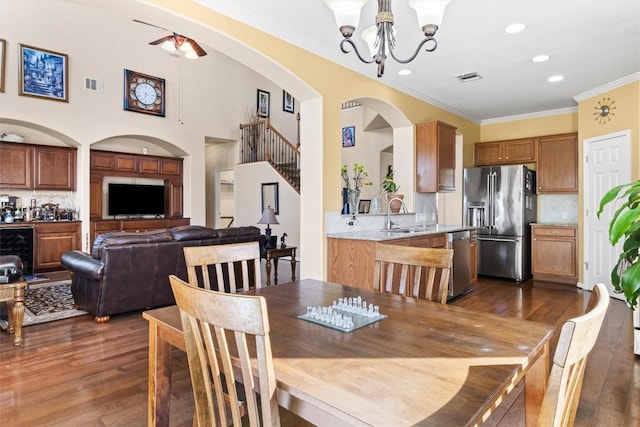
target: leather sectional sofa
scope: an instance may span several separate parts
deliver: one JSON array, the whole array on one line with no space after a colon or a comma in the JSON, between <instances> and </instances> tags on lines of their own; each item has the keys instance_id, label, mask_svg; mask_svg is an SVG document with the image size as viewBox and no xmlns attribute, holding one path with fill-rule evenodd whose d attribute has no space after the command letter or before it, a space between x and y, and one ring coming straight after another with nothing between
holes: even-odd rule
<instances>
[{"instance_id":1,"label":"leather sectional sofa","mask_svg":"<svg viewBox=\"0 0 640 427\"><path fill-rule=\"evenodd\" d=\"M107 322L111 315L175 304L174 298L168 278L171 273L187 281L187 276L183 250L185 246L228 244L242 242L258 241L263 247L264 239L258 228L252 226L221 229L214 229L201 226L179 226L171 229L136 233L128 232L105 233L97 236L90 254L75 250L64 253L61 258L62 265L72 273L72 293L77 307L95 316L96 322L101 323Z\"/></svg>"}]
</instances>

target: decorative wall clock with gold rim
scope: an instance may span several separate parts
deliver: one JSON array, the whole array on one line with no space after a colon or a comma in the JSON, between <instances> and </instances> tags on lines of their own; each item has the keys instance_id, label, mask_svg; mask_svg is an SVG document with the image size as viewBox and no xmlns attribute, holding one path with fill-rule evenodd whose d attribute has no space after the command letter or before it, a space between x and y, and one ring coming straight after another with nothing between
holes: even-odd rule
<instances>
[{"instance_id":1,"label":"decorative wall clock with gold rim","mask_svg":"<svg viewBox=\"0 0 640 427\"><path fill-rule=\"evenodd\" d=\"M617 108L614 106L615 102L608 97L606 97L601 100L603 101L598 101L598 105L593 108L596 110L593 114L594 116L594 120L598 121L601 124L610 122L615 114L614 110Z\"/></svg>"},{"instance_id":2,"label":"decorative wall clock with gold rim","mask_svg":"<svg viewBox=\"0 0 640 427\"><path fill-rule=\"evenodd\" d=\"M160 116L165 117L165 79L160 78L125 69L124 72L124 109L136 112Z\"/></svg>"}]
</instances>

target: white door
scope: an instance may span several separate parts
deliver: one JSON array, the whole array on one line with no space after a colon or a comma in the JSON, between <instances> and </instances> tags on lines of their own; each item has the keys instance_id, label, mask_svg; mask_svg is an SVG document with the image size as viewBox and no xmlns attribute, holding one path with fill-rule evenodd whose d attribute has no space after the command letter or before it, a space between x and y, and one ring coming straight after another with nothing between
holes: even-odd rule
<instances>
[{"instance_id":1,"label":"white door","mask_svg":"<svg viewBox=\"0 0 640 427\"><path fill-rule=\"evenodd\" d=\"M620 250L621 244L612 247L608 239L608 231L609 223L616 209L612 204L608 205L598 220L597 215L600 201L606 192L614 186L630 182L631 174L630 131L624 131L584 140L585 165L584 170L584 257L583 288L591 290L596 283L601 282L607 286L612 296L619 299L625 299L622 294L613 293L611 282L610 273L617 261Z\"/></svg>"}]
</instances>

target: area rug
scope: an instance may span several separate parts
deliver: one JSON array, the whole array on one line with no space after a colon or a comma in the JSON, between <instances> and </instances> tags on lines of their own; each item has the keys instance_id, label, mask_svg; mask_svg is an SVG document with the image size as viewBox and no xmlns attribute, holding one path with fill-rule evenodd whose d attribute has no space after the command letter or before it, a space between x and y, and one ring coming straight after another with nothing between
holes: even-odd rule
<instances>
[{"instance_id":1,"label":"area rug","mask_svg":"<svg viewBox=\"0 0 640 427\"><path fill-rule=\"evenodd\" d=\"M26 326L58 320L87 314L87 312L80 310L74 308L74 302L71 290L71 280L62 280L64 281L34 284L30 282L25 298L25 313L23 325ZM7 323L6 319L0 319L0 328L7 329Z\"/></svg>"}]
</instances>

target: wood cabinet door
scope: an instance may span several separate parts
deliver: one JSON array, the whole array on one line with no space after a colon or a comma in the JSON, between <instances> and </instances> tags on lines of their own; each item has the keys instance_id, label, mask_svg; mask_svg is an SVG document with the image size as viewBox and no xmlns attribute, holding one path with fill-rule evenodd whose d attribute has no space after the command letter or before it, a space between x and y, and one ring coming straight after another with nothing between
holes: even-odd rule
<instances>
[{"instance_id":1,"label":"wood cabinet door","mask_svg":"<svg viewBox=\"0 0 640 427\"><path fill-rule=\"evenodd\" d=\"M139 164L140 170L138 171L142 174L159 174L161 171L161 160L156 158L147 158L143 157L139 159Z\"/></svg>"},{"instance_id":2,"label":"wood cabinet door","mask_svg":"<svg viewBox=\"0 0 640 427\"><path fill-rule=\"evenodd\" d=\"M55 269L61 267L60 258L65 252L73 250L80 250L80 222L74 222L72 223L46 223L36 224L35 229L35 252L34 267L36 271Z\"/></svg>"},{"instance_id":3,"label":"wood cabinet door","mask_svg":"<svg viewBox=\"0 0 640 427\"><path fill-rule=\"evenodd\" d=\"M162 159L161 164L161 172L163 175L182 176L182 159Z\"/></svg>"},{"instance_id":4,"label":"wood cabinet door","mask_svg":"<svg viewBox=\"0 0 640 427\"><path fill-rule=\"evenodd\" d=\"M131 155L116 153L118 154L114 154L114 170L120 172L138 173L138 165L139 157L135 155Z\"/></svg>"},{"instance_id":5,"label":"wood cabinet door","mask_svg":"<svg viewBox=\"0 0 640 427\"><path fill-rule=\"evenodd\" d=\"M470 272L471 284L476 284L478 280L477 265L477 259L478 255L477 250L477 240L470 240L469 248L470 252L469 262Z\"/></svg>"},{"instance_id":6,"label":"wood cabinet door","mask_svg":"<svg viewBox=\"0 0 640 427\"><path fill-rule=\"evenodd\" d=\"M33 146L14 143L3 143L0 143L0 188L15 189L33 189Z\"/></svg>"},{"instance_id":7,"label":"wood cabinet door","mask_svg":"<svg viewBox=\"0 0 640 427\"><path fill-rule=\"evenodd\" d=\"M90 155L90 166L91 170L111 171L115 169L115 157L113 153L109 153L91 150Z\"/></svg>"},{"instance_id":8,"label":"wood cabinet door","mask_svg":"<svg viewBox=\"0 0 640 427\"><path fill-rule=\"evenodd\" d=\"M101 176L91 176L90 181L90 218L102 218L102 209L103 205L102 200L102 187L103 181Z\"/></svg>"},{"instance_id":9,"label":"wood cabinet door","mask_svg":"<svg viewBox=\"0 0 640 427\"><path fill-rule=\"evenodd\" d=\"M521 140L505 141L503 149L503 162L508 163L530 163L536 161L536 140L533 138Z\"/></svg>"},{"instance_id":10,"label":"wood cabinet door","mask_svg":"<svg viewBox=\"0 0 640 427\"><path fill-rule=\"evenodd\" d=\"M559 135L539 138L537 150L537 175L538 193L543 194L566 193L578 193L578 146L576 133L575 134Z\"/></svg>"},{"instance_id":11,"label":"wood cabinet door","mask_svg":"<svg viewBox=\"0 0 640 427\"><path fill-rule=\"evenodd\" d=\"M444 192L455 191L455 138L456 128L443 122L435 121L416 125L416 192Z\"/></svg>"},{"instance_id":12,"label":"wood cabinet door","mask_svg":"<svg viewBox=\"0 0 640 427\"><path fill-rule=\"evenodd\" d=\"M168 190L169 194L168 201L168 206L167 215L172 218L181 217L183 216L183 188L182 184L176 183L169 183Z\"/></svg>"},{"instance_id":13,"label":"wood cabinet door","mask_svg":"<svg viewBox=\"0 0 640 427\"><path fill-rule=\"evenodd\" d=\"M77 150L63 147L43 146L35 146L34 154L35 160L34 171L35 169L34 188L37 189L72 191L76 191L76 158Z\"/></svg>"},{"instance_id":14,"label":"wood cabinet door","mask_svg":"<svg viewBox=\"0 0 640 427\"><path fill-rule=\"evenodd\" d=\"M491 165L498 164L502 163L502 144L498 142L490 142L486 143L474 143L474 163L476 166Z\"/></svg>"},{"instance_id":15,"label":"wood cabinet door","mask_svg":"<svg viewBox=\"0 0 640 427\"><path fill-rule=\"evenodd\" d=\"M532 254L532 271L535 279L544 280L551 280L566 283L575 284L578 276L577 267L577 250L576 227L565 227L543 226L537 225L533 227Z\"/></svg>"}]
</instances>

